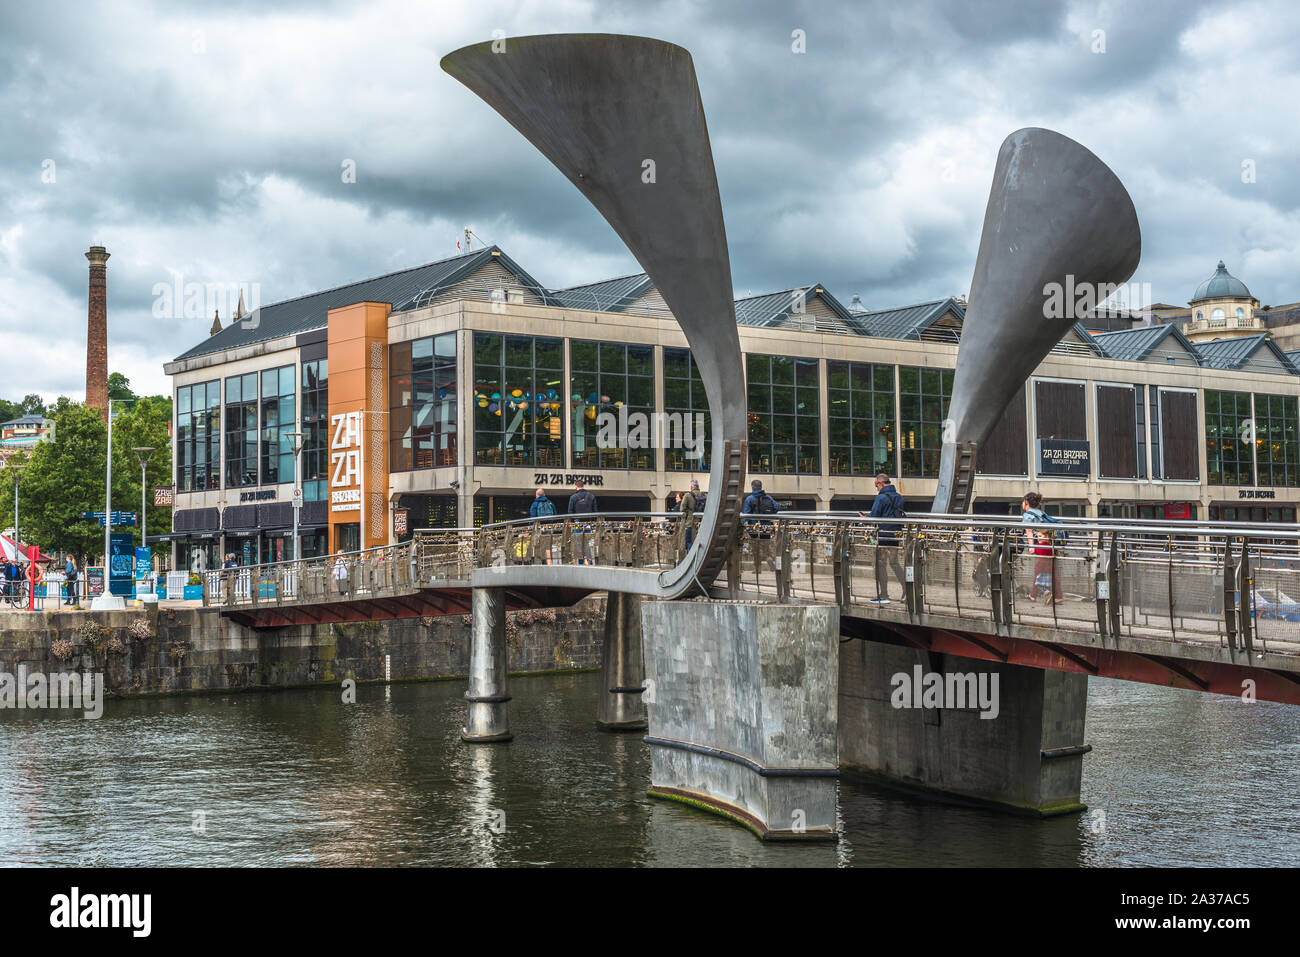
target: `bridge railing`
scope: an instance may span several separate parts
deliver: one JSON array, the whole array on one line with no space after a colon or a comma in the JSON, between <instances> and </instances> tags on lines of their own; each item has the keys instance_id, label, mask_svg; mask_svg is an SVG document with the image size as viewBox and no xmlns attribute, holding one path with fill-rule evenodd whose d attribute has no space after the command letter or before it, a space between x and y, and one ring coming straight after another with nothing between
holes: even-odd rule
<instances>
[{"instance_id":1,"label":"bridge railing","mask_svg":"<svg viewBox=\"0 0 1300 957\"><path fill-rule=\"evenodd\" d=\"M926 615L981 623L997 632L1014 625L1166 640L1217 641L1231 648L1300 652L1300 532L1286 527L1202 522L1133 522L1124 520L1084 519L1029 526L1011 519L964 516L926 516L904 519L876 519L840 513L799 513L749 523L721 583L731 595L759 593L783 600L813 600L877 608L873 613L912 620Z\"/></svg>"},{"instance_id":2,"label":"bridge railing","mask_svg":"<svg viewBox=\"0 0 1300 957\"><path fill-rule=\"evenodd\" d=\"M746 516L726 568L712 587L732 596L757 595L875 608L872 614L918 620L922 615L984 625L998 632L1015 625L1115 636L1123 634L1160 640L1217 641L1229 647L1300 652L1300 531L1277 525L1164 520L1076 519L1030 526L1006 517L928 515L877 520L855 513L788 513L775 516ZM204 603L226 607L384 598L439 584L468 585L475 568L586 564L655 570L671 568L684 557L694 522L676 513L608 513L508 521L474 529L419 529L408 543L341 555L204 573Z\"/></svg>"},{"instance_id":3,"label":"bridge railing","mask_svg":"<svg viewBox=\"0 0 1300 957\"><path fill-rule=\"evenodd\" d=\"M678 513L616 513L583 515L560 515L495 523L479 529L475 552L476 567L507 567L513 565L556 565L579 564L648 569L671 568L684 556L687 524ZM425 532L416 534L421 541Z\"/></svg>"},{"instance_id":4,"label":"bridge railing","mask_svg":"<svg viewBox=\"0 0 1300 957\"><path fill-rule=\"evenodd\" d=\"M419 541L299 560L211 570L202 573L203 605L223 607L271 607L288 604L311 604L331 601L396 597L430 585L468 581L474 565L474 530L437 530L422 536Z\"/></svg>"}]
</instances>

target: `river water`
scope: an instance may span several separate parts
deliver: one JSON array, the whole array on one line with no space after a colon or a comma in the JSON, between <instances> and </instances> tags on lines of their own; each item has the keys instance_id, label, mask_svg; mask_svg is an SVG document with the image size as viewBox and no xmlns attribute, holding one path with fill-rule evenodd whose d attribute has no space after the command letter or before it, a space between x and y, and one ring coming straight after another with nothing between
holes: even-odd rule
<instances>
[{"instance_id":1,"label":"river water","mask_svg":"<svg viewBox=\"0 0 1300 957\"><path fill-rule=\"evenodd\" d=\"M74 712L0 712L0 864L71 865L690 865L879 866L1300 865L1300 708L1090 678L1083 794L1089 813L1053 820L1029 820L945 804L847 780L840 783L841 842L833 845L763 845L746 830L704 813L648 799L649 757L640 735L600 733L593 725L599 677L587 673L514 679L511 744L466 746L457 737L464 715L463 680L357 688L357 704L343 704L339 691L326 689L107 702L102 719L86 720Z\"/></svg>"}]
</instances>

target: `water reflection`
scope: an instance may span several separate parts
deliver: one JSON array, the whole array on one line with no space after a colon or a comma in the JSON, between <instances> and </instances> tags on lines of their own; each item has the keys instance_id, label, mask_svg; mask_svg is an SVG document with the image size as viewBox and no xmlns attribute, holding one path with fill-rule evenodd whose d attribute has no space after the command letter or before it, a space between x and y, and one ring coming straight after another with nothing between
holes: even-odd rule
<instances>
[{"instance_id":1,"label":"water reflection","mask_svg":"<svg viewBox=\"0 0 1300 957\"><path fill-rule=\"evenodd\" d=\"M337 689L111 702L98 722L53 712L0 713L0 861L15 864L363 865L1062 866L1125 864L1296 864L1300 859L1300 814L1291 798L1300 783L1300 709L1091 678L1087 738L1096 748L1085 760L1084 797L1093 813L1047 821L1026 820L940 803L848 780L841 782L839 816L843 841L834 845L767 846L723 819L648 799L649 758L640 734L603 734L594 728L597 674L520 678L512 683L511 744L467 746L458 737L464 714L461 681L358 687L356 704L344 705Z\"/></svg>"}]
</instances>

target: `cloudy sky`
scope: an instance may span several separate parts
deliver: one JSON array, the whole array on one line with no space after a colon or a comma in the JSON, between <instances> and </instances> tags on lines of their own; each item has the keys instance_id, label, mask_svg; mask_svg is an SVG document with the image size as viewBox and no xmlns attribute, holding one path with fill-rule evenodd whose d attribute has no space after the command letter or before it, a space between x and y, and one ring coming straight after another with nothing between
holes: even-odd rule
<instances>
[{"instance_id":1,"label":"cloudy sky","mask_svg":"<svg viewBox=\"0 0 1300 957\"><path fill-rule=\"evenodd\" d=\"M502 246L542 283L558 288L639 269L610 228L563 178L498 116L437 67L443 53L493 36L575 31L645 34L681 44L694 54L714 148L738 296L820 281L841 298L880 308L967 292L994 160L1003 136L1023 126L1051 127L1086 144L1117 172L1134 199L1143 231L1143 258L1134 282L1149 283L1154 300L1182 304L1221 257L1263 303L1300 301L1300 60L1300 4L1278 2L999 2L920 0L878 3L626 2L275 3L5 4L0 26L0 396L83 394L88 245L109 248L109 369L126 373L138 391L166 391L162 364L205 337L211 318L155 317L155 285L174 281L258 285L263 304L452 255L463 226ZM793 31L804 30L806 53L793 51ZM347 160L355 163L356 182L343 182Z\"/></svg>"}]
</instances>

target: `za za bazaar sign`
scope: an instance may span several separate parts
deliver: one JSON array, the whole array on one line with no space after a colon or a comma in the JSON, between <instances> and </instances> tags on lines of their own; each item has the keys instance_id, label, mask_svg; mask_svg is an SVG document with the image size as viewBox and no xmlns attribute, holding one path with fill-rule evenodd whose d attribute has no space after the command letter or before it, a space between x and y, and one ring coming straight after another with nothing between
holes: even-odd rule
<instances>
[{"instance_id":1,"label":"za za bazaar sign","mask_svg":"<svg viewBox=\"0 0 1300 957\"><path fill-rule=\"evenodd\" d=\"M330 492L331 512L361 511L361 445L362 439L361 412L349 412L332 415L331 466Z\"/></svg>"}]
</instances>

